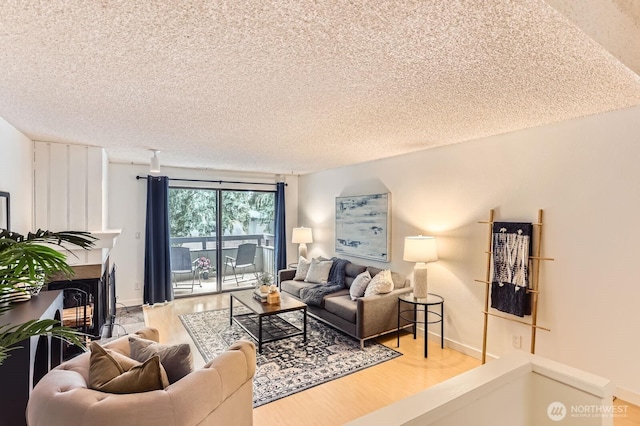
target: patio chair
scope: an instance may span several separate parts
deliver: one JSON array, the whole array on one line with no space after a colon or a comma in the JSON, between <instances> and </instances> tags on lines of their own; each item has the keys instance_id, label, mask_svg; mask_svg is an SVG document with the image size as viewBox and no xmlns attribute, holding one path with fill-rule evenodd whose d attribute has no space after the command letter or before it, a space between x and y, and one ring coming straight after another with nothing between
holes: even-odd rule
<instances>
[{"instance_id":1,"label":"patio chair","mask_svg":"<svg viewBox=\"0 0 640 426\"><path fill-rule=\"evenodd\" d=\"M226 278L227 266L232 266L233 272L237 286L239 287L240 281L238 278L237 269L242 269L242 280L244 280L244 275L246 268L253 266L254 270L253 272L257 280L257 272L255 262L255 256L257 244L253 243L246 243L238 246L236 257L229 256L225 256L225 276Z\"/></svg>"},{"instance_id":2,"label":"patio chair","mask_svg":"<svg viewBox=\"0 0 640 426\"><path fill-rule=\"evenodd\" d=\"M190 249L186 247L171 247L171 269L173 280L173 284L174 288L179 288L183 286L190 286L192 293L195 285L195 278L197 274L200 287L202 287L200 277L193 261L191 260ZM190 274L192 279L191 284L186 283L178 283L176 276L176 274Z\"/></svg>"}]
</instances>

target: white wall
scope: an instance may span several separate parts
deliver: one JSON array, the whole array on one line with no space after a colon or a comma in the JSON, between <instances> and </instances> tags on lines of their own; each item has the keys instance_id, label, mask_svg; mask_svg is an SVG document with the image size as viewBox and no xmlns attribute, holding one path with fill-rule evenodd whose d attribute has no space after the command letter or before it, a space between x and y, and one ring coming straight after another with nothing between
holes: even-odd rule
<instances>
[{"instance_id":1,"label":"white wall","mask_svg":"<svg viewBox=\"0 0 640 426\"><path fill-rule=\"evenodd\" d=\"M111 263L117 265L117 294L118 302L129 306L143 304L144 263L144 246L146 206L146 180L136 180L136 175L147 176L150 166L110 163L108 177L109 228L123 230L110 256ZM194 179L275 182L275 177L248 173L221 172L203 170L163 167L161 174L174 178ZM297 225L297 177L286 176L285 180L288 186L285 193L287 206L286 215L289 242L291 239L290 230ZM204 187L219 188L219 184L211 184L171 181L170 186ZM288 253L294 253L298 249L289 243ZM232 189L242 189L241 185L234 185ZM136 282L140 287L136 290Z\"/></svg>"},{"instance_id":2,"label":"white wall","mask_svg":"<svg viewBox=\"0 0 640 426\"><path fill-rule=\"evenodd\" d=\"M0 191L10 192L11 212L11 230L23 234L32 231L33 205L33 145L32 141L0 117Z\"/></svg>"},{"instance_id":3,"label":"white wall","mask_svg":"<svg viewBox=\"0 0 640 426\"><path fill-rule=\"evenodd\" d=\"M103 148L87 146L35 141L34 145L35 213L35 227L51 230L103 231L106 224L105 184L106 180L106 154Z\"/></svg>"},{"instance_id":4,"label":"white wall","mask_svg":"<svg viewBox=\"0 0 640 426\"><path fill-rule=\"evenodd\" d=\"M299 180L299 221L314 228L314 243L309 245L309 255L334 255L334 205L336 196L390 192L392 205L392 242L391 263L375 265L410 274L413 265L402 260L403 237L420 233L438 236L440 261L429 265L429 290L446 298L445 336L451 346L477 356L482 347L484 288L473 279L484 279L488 227L477 222L488 219L489 209L495 209L496 220L536 222L538 209L544 209L543 254L556 259L541 266L538 324L550 328L551 332L538 331L536 353L611 379L617 384L617 396L640 404L640 342L638 338L640 282L636 244L640 239L640 166L640 106L609 113L333 170L302 176ZM523 350L528 350L529 334L527 327L500 319L490 318L488 351L496 356L511 350L511 334L523 336ZM353 262L372 263L352 257Z\"/></svg>"}]
</instances>

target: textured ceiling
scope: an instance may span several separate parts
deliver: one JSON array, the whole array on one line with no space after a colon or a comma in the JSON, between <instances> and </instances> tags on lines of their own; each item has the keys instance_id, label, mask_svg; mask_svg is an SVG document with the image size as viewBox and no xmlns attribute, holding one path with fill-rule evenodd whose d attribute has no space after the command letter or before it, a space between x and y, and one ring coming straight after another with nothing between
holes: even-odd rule
<instances>
[{"instance_id":1,"label":"textured ceiling","mask_svg":"<svg viewBox=\"0 0 640 426\"><path fill-rule=\"evenodd\" d=\"M566 0L545 0L549 4L568 18L589 36L600 44L618 59L637 74L640 74L640 0L592 0L588 1Z\"/></svg>"},{"instance_id":2,"label":"textured ceiling","mask_svg":"<svg viewBox=\"0 0 640 426\"><path fill-rule=\"evenodd\" d=\"M575 13L570 1L518 0L363 1L303 0L156 1L146 0L55 0L39 1L5 0L0 3L0 115L32 139L103 146L112 162L149 163L150 149L160 149L162 165L279 173L306 173L482 137L640 104L640 79L622 53L610 53L607 44L598 40L598 29L588 32L590 13ZM634 31L638 29L637 9L630 0L601 0L617 10Z\"/></svg>"}]
</instances>

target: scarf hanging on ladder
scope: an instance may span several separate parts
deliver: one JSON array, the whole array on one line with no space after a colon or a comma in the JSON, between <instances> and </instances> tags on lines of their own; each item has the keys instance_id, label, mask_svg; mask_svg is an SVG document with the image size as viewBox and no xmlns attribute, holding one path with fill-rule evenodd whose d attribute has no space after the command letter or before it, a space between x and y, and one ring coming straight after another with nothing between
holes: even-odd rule
<instances>
[{"instance_id":1,"label":"scarf hanging on ladder","mask_svg":"<svg viewBox=\"0 0 640 426\"><path fill-rule=\"evenodd\" d=\"M493 279L491 285L491 307L501 311L522 317L531 313L530 295L525 291L529 286L529 254L531 246L532 232L532 223L500 222L494 222L492 231Z\"/></svg>"}]
</instances>

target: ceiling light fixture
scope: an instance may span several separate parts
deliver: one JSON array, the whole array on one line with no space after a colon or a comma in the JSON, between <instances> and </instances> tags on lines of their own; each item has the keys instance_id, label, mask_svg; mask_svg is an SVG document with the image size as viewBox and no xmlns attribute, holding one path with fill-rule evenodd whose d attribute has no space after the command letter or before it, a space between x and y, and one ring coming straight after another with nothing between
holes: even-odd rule
<instances>
[{"instance_id":1,"label":"ceiling light fixture","mask_svg":"<svg viewBox=\"0 0 640 426\"><path fill-rule=\"evenodd\" d=\"M151 157L150 166L150 173L154 174L155 173L160 173L160 160L158 156L156 155L161 151L157 150L150 150L153 152L153 156Z\"/></svg>"}]
</instances>

